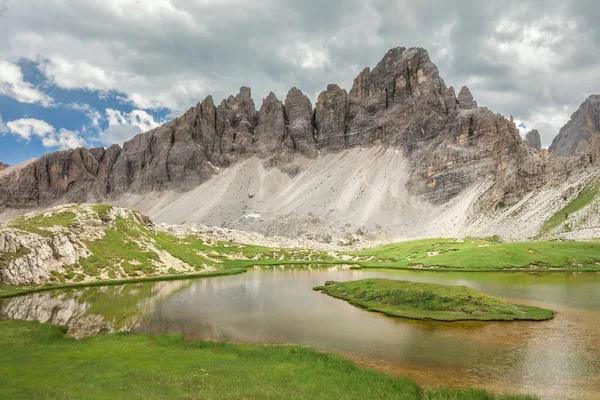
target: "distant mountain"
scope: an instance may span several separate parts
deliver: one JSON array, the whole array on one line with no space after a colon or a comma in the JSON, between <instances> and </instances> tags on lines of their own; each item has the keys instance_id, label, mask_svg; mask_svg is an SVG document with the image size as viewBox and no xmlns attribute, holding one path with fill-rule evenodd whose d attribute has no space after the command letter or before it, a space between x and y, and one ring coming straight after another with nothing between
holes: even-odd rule
<instances>
[{"instance_id":1,"label":"distant mountain","mask_svg":"<svg viewBox=\"0 0 600 400\"><path fill-rule=\"evenodd\" d=\"M542 147L540 134L539 131L534 129L527 133L525 138L529 145L533 148L539 151L540 151Z\"/></svg>"},{"instance_id":2,"label":"distant mountain","mask_svg":"<svg viewBox=\"0 0 600 400\"><path fill-rule=\"evenodd\" d=\"M572 115L570 121L561 129L559 133L554 139L548 150L555 151L558 156L566 157L586 152L593 138L597 136L600 140L600 95L592 95L582 103L578 110Z\"/></svg>"},{"instance_id":3,"label":"distant mountain","mask_svg":"<svg viewBox=\"0 0 600 400\"><path fill-rule=\"evenodd\" d=\"M275 234L318 238L367 232L398 238L498 233L521 238L534 235L544 221L580 190L598 164L598 148L587 146L584 158L556 158L546 151L537 151L522 139L514 122L479 106L466 86L457 95L453 87L446 86L424 48L394 48L372 69L366 68L357 76L350 91L333 84L319 95L315 106L298 88L291 89L283 102L272 93L265 98L257 112L249 87L215 105L210 95L181 116L160 127L137 136L121 146L115 145L108 148L80 149L51 153L0 175L0 216L8 217L32 208L41 208L64 202L109 202L142 210L159 221L173 223L196 222ZM525 223L519 220L530 211Z\"/></svg>"}]
</instances>

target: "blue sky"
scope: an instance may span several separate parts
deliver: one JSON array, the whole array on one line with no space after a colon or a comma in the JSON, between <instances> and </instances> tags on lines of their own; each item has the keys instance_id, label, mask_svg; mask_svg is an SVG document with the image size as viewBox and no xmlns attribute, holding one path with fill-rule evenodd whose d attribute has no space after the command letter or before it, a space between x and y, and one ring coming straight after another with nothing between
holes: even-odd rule
<instances>
[{"instance_id":1,"label":"blue sky","mask_svg":"<svg viewBox=\"0 0 600 400\"><path fill-rule=\"evenodd\" d=\"M448 87L469 86L478 104L515 120L523 135L530 129L539 129L543 145L547 147L575 110L589 95L600 93L600 3L592 0L444 0L345 0L342 8L337 0L116 0L94 1L68 0L0 0L0 161L12 164L59 149L122 143L140 131L148 130L181 113L211 94L217 104L244 86L250 86L257 109L271 90L282 101L291 87L298 87L314 101L331 82L350 90L353 80L364 67L374 67L391 47L425 47Z\"/></svg>"},{"instance_id":2,"label":"blue sky","mask_svg":"<svg viewBox=\"0 0 600 400\"><path fill-rule=\"evenodd\" d=\"M114 142L121 143L136 133L152 128L169 119L169 109L163 108L141 110L128 101L125 94L114 91L104 91L81 89L63 89L48 83L39 68L39 63L23 59L12 65L19 68L22 74L22 82L17 83L41 94L36 97L44 100L19 98L18 92L12 96L5 94L0 96L0 116L2 123L0 138L0 161L13 165L30 158L38 157L47 152L76 146L80 144L87 147L106 146ZM31 133L28 138L24 137L35 125L37 121L42 121L53 130L42 134ZM149 114L145 121L131 117L132 113L137 114L142 112Z\"/></svg>"}]
</instances>

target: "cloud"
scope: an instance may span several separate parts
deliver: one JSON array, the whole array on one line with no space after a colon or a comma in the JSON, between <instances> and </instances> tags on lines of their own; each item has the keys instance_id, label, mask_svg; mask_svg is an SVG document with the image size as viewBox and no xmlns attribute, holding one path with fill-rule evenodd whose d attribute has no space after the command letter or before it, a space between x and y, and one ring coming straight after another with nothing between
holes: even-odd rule
<instances>
[{"instance_id":1,"label":"cloud","mask_svg":"<svg viewBox=\"0 0 600 400\"><path fill-rule=\"evenodd\" d=\"M153 116L142 110L134 110L129 113L113 109L105 109L107 123L108 127L99 137L100 142L108 145L115 143L121 144L137 134L153 129L161 125L164 121L157 121Z\"/></svg>"},{"instance_id":2,"label":"cloud","mask_svg":"<svg viewBox=\"0 0 600 400\"><path fill-rule=\"evenodd\" d=\"M0 134L8 133L9 131L8 127L3 123L2 117L0 114Z\"/></svg>"},{"instance_id":3,"label":"cloud","mask_svg":"<svg viewBox=\"0 0 600 400\"><path fill-rule=\"evenodd\" d=\"M28 118L21 118L23 119L14 120L7 123L8 128L11 133L15 134L28 141L31 139L31 136L43 137L54 132L54 127L44 121L36 119Z\"/></svg>"},{"instance_id":4,"label":"cloud","mask_svg":"<svg viewBox=\"0 0 600 400\"><path fill-rule=\"evenodd\" d=\"M544 144L548 145L571 113L591 94L600 92L600 3L590 0L492 0L484 2L472 0L346 0L342 8L337 0L259 0L251 2L236 0L154 0L141 3L133 0L114 0L101 2L22 0L6 3L0 26L0 52L8 61L24 58L38 62L47 83L66 89L87 89L102 94L117 90L138 109L165 107L178 114L211 93L217 101L237 91L241 85L251 86L257 103L272 90L283 99L291 86L298 86L313 99L332 82L349 89L354 77L366 66L373 67L392 46L419 46L427 48L449 87L469 85L479 104L540 130ZM141 125L129 123L110 124L104 139L120 141L131 136ZM30 100L43 102L30 94Z\"/></svg>"},{"instance_id":5,"label":"cloud","mask_svg":"<svg viewBox=\"0 0 600 400\"><path fill-rule=\"evenodd\" d=\"M60 129L58 132L46 135L41 138L43 146L49 148L56 148L62 150L81 147L87 144L85 140L76 132L71 131L64 129Z\"/></svg>"},{"instance_id":6,"label":"cloud","mask_svg":"<svg viewBox=\"0 0 600 400\"><path fill-rule=\"evenodd\" d=\"M5 61L0 60L0 95L3 95L11 97L20 102L27 103L38 103L44 106L49 106L53 103L53 99L36 88L29 82L24 81L23 73L18 65Z\"/></svg>"},{"instance_id":7,"label":"cloud","mask_svg":"<svg viewBox=\"0 0 600 400\"><path fill-rule=\"evenodd\" d=\"M100 128L100 123L103 119L102 115L95 109L88 104L82 103L70 103L65 105L65 107L73 110L82 112L86 114L90 120L91 127L96 128Z\"/></svg>"},{"instance_id":8,"label":"cloud","mask_svg":"<svg viewBox=\"0 0 600 400\"><path fill-rule=\"evenodd\" d=\"M18 136L24 140L29 141L34 137L39 139L44 147L54 149L62 150L84 146L88 143L76 132L70 131L65 129L61 129L57 132L53 126L42 120L30 118L16 119L18 120L9 121L6 125L8 133Z\"/></svg>"}]
</instances>

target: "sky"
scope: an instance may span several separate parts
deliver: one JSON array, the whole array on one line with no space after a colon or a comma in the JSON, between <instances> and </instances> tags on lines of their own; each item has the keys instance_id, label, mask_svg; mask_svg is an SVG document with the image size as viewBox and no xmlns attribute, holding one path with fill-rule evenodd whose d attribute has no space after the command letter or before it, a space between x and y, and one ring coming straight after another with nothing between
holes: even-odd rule
<instances>
[{"instance_id":1,"label":"sky","mask_svg":"<svg viewBox=\"0 0 600 400\"><path fill-rule=\"evenodd\" d=\"M243 86L250 86L257 108L271 90L282 100L291 87L298 86L313 100L331 82L350 90L353 79L365 66L374 67L390 47L426 47L448 86L469 86L479 104L508 117L512 115L523 133L538 128L545 147L588 95L600 93L600 4L595 0L363 0L117 0L92 1L70 0L0 0L0 161L13 165L49 151L85 146L94 147L122 143L138 133L157 127L212 94L217 104Z\"/></svg>"}]
</instances>

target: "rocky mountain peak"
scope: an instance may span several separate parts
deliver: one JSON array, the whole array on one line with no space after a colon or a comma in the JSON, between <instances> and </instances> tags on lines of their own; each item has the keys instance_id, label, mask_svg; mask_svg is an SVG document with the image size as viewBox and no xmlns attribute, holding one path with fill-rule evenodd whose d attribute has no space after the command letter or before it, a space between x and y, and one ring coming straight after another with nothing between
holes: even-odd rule
<instances>
[{"instance_id":1,"label":"rocky mountain peak","mask_svg":"<svg viewBox=\"0 0 600 400\"><path fill-rule=\"evenodd\" d=\"M313 108L310 100L300 89L293 87L288 93L285 100L285 108L287 120L287 130L294 149L305 156L313 157L317 155L317 145L315 135L315 127L313 119Z\"/></svg>"},{"instance_id":2,"label":"rocky mountain peak","mask_svg":"<svg viewBox=\"0 0 600 400\"><path fill-rule=\"evenodd\" d=\"M256 150L262 158L266 158L270 156L276 155L280 156L283 151L282 145L286 145L288 148L292 147L292 143L286 136L286 122L285 109L283 104L272 91L268 96L264 99L258 115L258 123L254 132L253 139L253 143Z\"/></svg>"},{"instance_id":3,"label":"rocky mountain peak","mask_svg":"<svg viewBox=\"0 0 600 400\"><path fill-rule=\"evenodd\" d=\"M460 91L458 95L458 104L461 110L469 110L474 109L478 107L478 105L473 96L469 88L465 86L463 86Z\"/></svg>"},{"instance_id":4,"label":"rocky mountain peak","mask_svg":"<svg viewBox=\"0 0 600 400\"><path fill-rule=\"evenodd\" d=\"M283 102L272 92L266 97L257 112L250 88L246 87L216 105L210 95L178 118L148 132L136 136L122 146L114 145L107 149L80 149L51 153L20 168L0 174L0 211L48 206L57 202L119 201L124 197L151 194L160 198L164 193L187 192L228 173L226 168L254 163L262 168L280 170L269 175L280 177L275 186L315 166L328 157L345 157L343 151L377 155L377 150L396 161L389 171L373 170L371 180L385 176L389 172L402 177L402 181L388 191L381 185L381 197L406 187L406 192L428 204L445 204L480 182L493 182L493 186L478 206L492 208L497 204L515 202L523 191L544 183L545 161L522 140L514 123L485 108L478 108L469 88L463 87L457 97L454 88L447 88L426 49L398 47L390 50L374 68L365 68L357 75L350 92L332 83L319 95L314 108L309 98L298 88L291 88ZM340 200L341 192L327 192L332 198L318 206L335 213L336 208L327 204L353 204L374 189L357 186ZM229 196L241 204L248 192L247 185L259 169L236 171L248 179ZM241 211L225 207L212 213L228 220ZM349 164L358 171L373 168L374 158L358 164ZM405 202L391 195L388 200L377 200L370 204ZM312 194L312 190L295 192L300 202ZM211 204L220 204L219 193Z\"/></svg>"},{"instance_id":5,"label":"rocky mountain peak","mask_svg":"<svg viewBox=\"0 0 600 400\"><path fill-rule=\"evenodd\" d=\"M538 130L535 129L530 131L526 134L525 139L529 145L531 147L539 151L541 150L541 139L540 134Z\"/></svg>"},{"instance_id":6,"label":"rocky mountain peak","mask_svg":"<svg viewBox=\"0 0 600 400\"><path fill-rule=\"evenodd\" d=\"M600 95L590 95L580 106L576 112L572 114L571 118L554 139L548 150L554 152L559 156L566 157L580 153L586 149L586 145L591 142L594 137L600 136Z\"/></svg>"}]
</instances>

